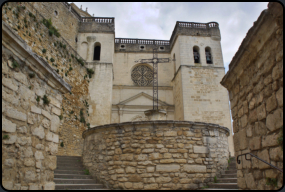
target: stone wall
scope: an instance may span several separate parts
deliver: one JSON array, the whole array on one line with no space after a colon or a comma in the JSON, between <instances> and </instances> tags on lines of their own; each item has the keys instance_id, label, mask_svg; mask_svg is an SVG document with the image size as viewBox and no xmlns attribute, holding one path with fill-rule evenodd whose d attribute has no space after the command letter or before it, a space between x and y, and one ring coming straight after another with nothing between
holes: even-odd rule
<instances>
[{"instance_id":1,"label":"stone wall","mask_svg":"<svg viewBox=\"0 0 285 192\"><path fill-rule=\"evenodd\" d=\"M143 122L129 122L117 124L111 124L92 128L83 132L84 143L83 162L84 166L88 169L91 175L103 183L109 188L116 189L194 189L205 186L207 183L212 182L214 177L222 173L227 168L229 155L227 137L229 133L228 129L215 124L209 124L197 122L175 121L145 121Z\"/></svg>"},{"instance_id":2,"label":"stone wall","mask_svg":"<svg viewBox=\"0 0 285 192\"><path fill-rule=\"evenodd\" d=\"M81 137L82 132L88 128L88 123L87 119L89 110L89 99L88 95L89 91L89 83L92 78L96 75L94 73L90 78L85 66L79 63L80 56L67 42L62 36L58 37L49 35L49 29L41 22L44 18L37 9L27 2L21 2L22 6L14 2L4 3L2 14L2 20L10 26L15 34L19 36L36 55L44 62L48 64L50 69L55 72L65 81L71 86L70 92L66 93L62 96L61 107L54 112L62 118L59 132L58 155L68 155L79 156L82 154L83 144L83 140ZM81 116L80 114L81 109L83 114Z\"/></svg>"},{"instance_id":3,"label":"stone wall","mask_svg":"<svg viewBox=\"0 0 285 192\"><path fill-rule=\"evenodd\" d=\"M281 3L268 3L268 9L263 11L254 25L248 32L239 49L230 64L228 73L224 77L221 84L229 90L233 122L235 156L249 152L283 170L283 150L277 139L281 137L283 142L283 103L283 9ZM283 174L275 169L253 157L248 162L243 155L241 158L241 164L237 164L237 169L238 185L240 189L255 189L264 190L280 189L283 184ZM277 185L266 185L268 178L272 181L277 180Z\"/></svg>"},{"instance_id":4,"label":"stone wall","mask_svg":"<svg viewBox=\"0 0 285 192\"><path fill-rule=\"evenodd\" d=\"M7 190L40 190L38 189L50 190L54 189L55 185L53 181L54 175L54 170L56 167L56 155L58 151L60 118L58 117L61 113L62 94L70 91L70 85L63 81L59 75L51 69L48 63L42 61L20 37L13 30L8 24L2 22L2 185ZM43 102L46 96L49 102Z\"/></svg>"}]
</instances>

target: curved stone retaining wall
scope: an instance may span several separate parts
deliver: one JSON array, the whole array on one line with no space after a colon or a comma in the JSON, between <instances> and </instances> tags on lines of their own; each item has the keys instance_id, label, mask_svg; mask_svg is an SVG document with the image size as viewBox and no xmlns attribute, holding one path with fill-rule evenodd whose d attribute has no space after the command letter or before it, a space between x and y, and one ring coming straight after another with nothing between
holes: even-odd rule
<instances>
[{"instance_id":1,"label":"curved stone retaining wall","mask_svg":"<svg viewBox=\"0 0 285 192\"><path fill-rule=\"evenodd\" d=\"M128 122L117 124L109 124L92 128L83 132L84 143L83 160L84 166L89 170L90 174L103 183L109 188L116 189L195 189L206 185L209 182L213 181L215 176L221 174L227 167L229 155L227 137L229 134L229 129L218 125L205 123L184 121L144 121L140 122Z\"/></svg>"}]
</instances>

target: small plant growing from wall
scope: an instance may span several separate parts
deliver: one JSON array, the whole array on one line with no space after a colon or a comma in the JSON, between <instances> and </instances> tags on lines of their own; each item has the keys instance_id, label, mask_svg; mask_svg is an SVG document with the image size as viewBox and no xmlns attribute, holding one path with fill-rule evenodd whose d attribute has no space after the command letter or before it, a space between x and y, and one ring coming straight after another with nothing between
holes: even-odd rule
<instances>
[{"instance_id":1,"label":"small plant growing from wall","mask_svg":"<svg viewBox=\"0 0 285 192\"><path fill-rule=\"evenodd\" d=\"M64 145L62 141L60 144L61 147L64 147Z\"/></svg>"},{"instance_id":2,"label":"small plant growing from wall","mask_svg":"<svg viewBox=\"0 0 285 192\"><path fill-rule=\"evenodd\" d=\"M87 169L85 169L84 172L85 175L90 175L89 170Z\"/></svg>"},{"instance_id":3,"label":"small plant growing from wall","mask_svg":"<svg viewBox=\"0 0 285 192\"><path fill-rule=\"evenodd\" d=\"M267 176L266 181L266 185L273 186L277 187L277 179L273 178L268 178Z\"/></svg>"},{"instance_id":4,"label":"small plant growing from wall","mask_svg":"<svg viewBox=\"0 0 285 192\"><path fill-rule=\"evenodd\" d=\"M10 138L9 135L3 135L3 140L6 140Z\"/></svg>"},{"instance_id":5,"label":"small plant growing from wall","mask_svg":"<svg viewBox=\"0 0 285 192\"><path fill-rule=\"evenodd\" d=\"M52 62L56 61L52 58L50 58L50 61Z\"/></svg>"},{"instance_id":6,"label":"small plant growing from wall","mask_svg":"<svg viewBox=\"0 0 285 192\"><path fill-rule=\"evenodd\" d=\"M35 73L29 73L29 77L32 78L36 77L35 76Z\"/></svg>"},{"instance_id":7,"label":"small plant growing from wall","mask_svg":"<svg viewBox=\"0 0 285 192\"><path fill-rule=\"evenodd\" d=\"M13 60L12 62L12 66L14 69L19 67L19 65L16 60Z\"/></svg>"},{"instance_id":8,"label":"small plant growing from wall","mask_svg":"<svg viewBox=\"0 0 285 192\"><path fill-rule=\"evenodd\" d=\"M81 109L80 112L80 122L85 124L85 119L83 115L85 115L83 113L83 109Z\"/></svg>"},{"instance_id":9,"label":"small plant growing from wall","mask_svg":"<svg viewBox=\"0 0 285 192\"><path fill-rule=\"evenodd\" d=\"M87 73L88 73L90 79L92 77L92 73L93 75L94 73L93 69L85 68L87 69Z\"/></svg>"},{"instance_id":10,"label":"small plant growing from wall","mask_svg":"<svg viewBox=\"0 0 285 192\"><path fill-rule=\"evenodd\" d=\"M46 49L43 49L42 52L45 53L46 53Z\"/></svg>"},{"instance_id":11,"label":"small plant growing from wall","mask_svg":"<svg viewBox=\"0 0 285 192\"><path fill-rule=\"evenodd\" d=\"M217 178L215 175L214 179L214 183L218 183Z\"/></svg>"},{"instance_id":12,"label":"small plant growing from wall","mask_svg":"<svg viewBox=\"0 0 285 192\"><path fill-rule=\"evenodd\" d=\"M37 96L36 100L39 104L40 101L40 98L42 97L38 96Z\"/></svg>"},{"instance_id":13,"label":"small plant growing from wall","mask_svg":"<svg viewBox=\"0 0 285 192\"><path fill-rule=\"evenodd\" d=\"M62 114L59 116L58 116L61 121L63 118Z\"/></svg>"},{"instance_id":14,"label":"small plant growing from wall","mask_svg":"<svg viewBox=\"0 0 285 192\"><path fill-rule=\"evenodd\" d=\"M84 66L84 62L82 58L79 58L79 60L76 56L76 60L83 66Z\"/></svg>"},{"instance_id":15,"label":"small plant growing from wall","mask_svg":"<svg viewBox=\"0 0 285 192\"><path fill-rule=\"evenodd\" d=\"M42 99L44 104L44 105L48 105L50 102L50 101L46 95L44 95Z\"/></svg>"},{"instance_id":16,"label":"small plant growing from wall","mask_svg":"<svg viewBox=\"0 0 285 192\"><path fill-rule=\"evenodd\" d=\"M51 36L54 34L55 36L60 37L60 33L58 31L58 29L57 29L52 25L51 18L49 19L43 19L42 22L49 30L50 37Z\"/></svg>"}]
</instances>

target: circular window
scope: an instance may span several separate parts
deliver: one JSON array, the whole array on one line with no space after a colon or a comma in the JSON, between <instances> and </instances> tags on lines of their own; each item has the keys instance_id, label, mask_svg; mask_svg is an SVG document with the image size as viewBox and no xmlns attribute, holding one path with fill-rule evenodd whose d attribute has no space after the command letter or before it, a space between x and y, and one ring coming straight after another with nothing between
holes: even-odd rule
<instances>
[{"instance_id":1,"label":"circular window","mask_svg":"<svg viewBox=\"0 0 285 192\"><path fill-rule=\"evenodd\" d=\"M151 68L145 65L141 65L137 66L132 70L131 77L134 83L138 86L147 86L152 84L153 80L153 72Z\"/></svg>"}]
</instances>

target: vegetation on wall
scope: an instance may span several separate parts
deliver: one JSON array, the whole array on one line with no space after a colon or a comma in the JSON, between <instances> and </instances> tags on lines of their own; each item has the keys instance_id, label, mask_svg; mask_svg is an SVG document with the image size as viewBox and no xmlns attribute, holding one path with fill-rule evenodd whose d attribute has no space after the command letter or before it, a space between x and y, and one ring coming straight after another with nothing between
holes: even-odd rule
<instances>
[{"instance_id":1,"label":"vegetation on wall","mask_svg":"<svg viewBox=\"0 0 285 192\"><path fill-rule=\"evenodd\" d=\"M53 34L57 37L60 37L60 32L59 34L58 29L55 28L52 24L51 18L49 19L43 19L42 22L49 30L49 35L52 36Z\"/></svg>"}]
</instances>

